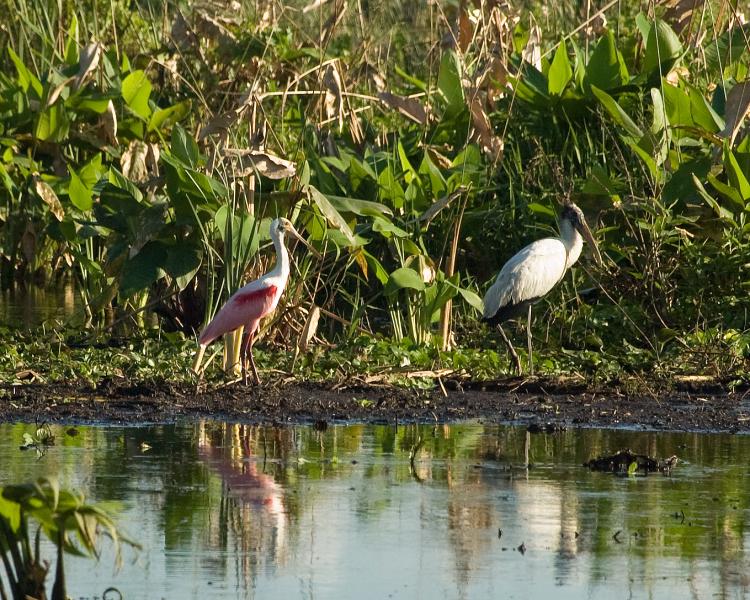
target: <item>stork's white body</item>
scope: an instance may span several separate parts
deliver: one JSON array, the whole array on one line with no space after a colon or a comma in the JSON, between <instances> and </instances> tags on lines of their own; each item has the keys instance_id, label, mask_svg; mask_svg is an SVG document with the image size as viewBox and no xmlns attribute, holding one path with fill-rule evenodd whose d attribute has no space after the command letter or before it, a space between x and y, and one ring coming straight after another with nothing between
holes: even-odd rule
<instances>
[{"instance_id":1,"label":"stork's white body","mask_svg":"<svg viewBox=\"0 0 750 600\"><path fill-rule=\"evenodd\" d=\"M582 233L591 245L595 260L601 264L601 258L594 239L579 208L570 202L564 205L560 221L560 236L538 240L525 247L508 260L485 295L484 302L483 320L497 325L516 365L516 369L521 373L521 364L517 354L502 328L502 322L526 314L527 318L527 337L530 371L533 371L531 327L531 306L554 288L562 279L567 271L580 257L583 244Z\"/></svg>"},{"instance_id":2,"label":"stork's white body","mask_svg":"<svg viewBox=\"0 0 750 600\"><path fill-rule=\"evenodd\" d=\"M562 221L560 237L537 240L522 249L505 263L494 282L485 295L483 318L490 321L501 309L521 305L530 301L538 300L554 288L562 279L567 271L578 259L582 251L583 241L577 230L566 221Z\"/></svg>"}]
</instances>

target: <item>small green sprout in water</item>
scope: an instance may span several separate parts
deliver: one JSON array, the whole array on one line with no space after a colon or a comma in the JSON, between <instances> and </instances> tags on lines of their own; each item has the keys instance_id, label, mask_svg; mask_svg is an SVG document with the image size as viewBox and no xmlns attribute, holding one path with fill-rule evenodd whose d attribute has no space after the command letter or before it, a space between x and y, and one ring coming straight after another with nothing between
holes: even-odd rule
<instances>
[{"instance_id":1,"label":"small green sprout in water","mask_svg":"<svg viewBox=\"0 0 750 600\"><path fill-rule=\"evenodd\" d=\"M23 433L23 444L18 448L23 451L33 449L35 449L38 458L44 455L48 447L53 446L55 442L55 438L48 424L45 423L38 427L33 435L27 432Z\"/></svg>"}]
</instances>

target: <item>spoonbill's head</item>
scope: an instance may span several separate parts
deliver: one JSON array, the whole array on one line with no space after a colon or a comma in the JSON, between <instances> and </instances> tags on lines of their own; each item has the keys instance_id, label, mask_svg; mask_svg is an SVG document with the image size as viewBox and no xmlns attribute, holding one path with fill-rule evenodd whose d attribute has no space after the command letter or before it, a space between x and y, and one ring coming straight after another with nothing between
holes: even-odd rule
<instances>
[{"instance_id":1,"label":"spoonbill's head","mask_svg":"<svg viewBox=\"0 0 750 600\"><path fill-rule=\"evenodd\" d=\"M272 221L270 228L270 234L273 240L280 239L282 242L286 233L297 239L307 247L313 255L319 258L321 257L320 253L311 246L297 231L289 219L278 217Z\"/></svg>"}]
</instances>

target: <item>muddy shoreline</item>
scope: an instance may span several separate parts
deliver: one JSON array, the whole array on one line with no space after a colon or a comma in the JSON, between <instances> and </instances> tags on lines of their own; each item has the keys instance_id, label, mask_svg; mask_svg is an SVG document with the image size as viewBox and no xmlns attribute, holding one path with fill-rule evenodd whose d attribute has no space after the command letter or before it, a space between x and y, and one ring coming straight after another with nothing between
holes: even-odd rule
<instances>
[{"instance_id":1,"label":"muddy shoreline","mask_svg":"<svg viewBox=\"0 0 750 600\"><path fill-rule=\"evenodd\" d=\"M403 423L408 422L452 422L470 419L531 426L532 432L574 427L629 427L639 429L685 431L750 432L750 389L727 391L721 383L673 385L668 389L628 392L617 384L597 389L579 382L511 379L495 382L444 382L444 390L420 391L387 386L304 383L275 383L258 387L202 385L197 394L195 385L177 384L166 382L134 382L118 379L105 380L94 386L84 383L30 383L22 385L0 384L0 421L130 424L206 418L245 422L286 424L315 423L320 426L332 422Z\"/></svg>"}]
</instances>

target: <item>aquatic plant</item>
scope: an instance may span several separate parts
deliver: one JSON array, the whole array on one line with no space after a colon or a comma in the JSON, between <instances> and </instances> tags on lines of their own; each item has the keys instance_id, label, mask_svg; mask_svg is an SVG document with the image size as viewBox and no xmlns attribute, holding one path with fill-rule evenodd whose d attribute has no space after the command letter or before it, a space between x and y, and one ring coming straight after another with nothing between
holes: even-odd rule
<instances>
[{"instance_id":1,"label":"aquatic plant","mask_svg":"<svg viewBox=\"0 0 750 600\"><path fill-rule=\"evenodd\" d=\"M98 557L99 538L103 534L109 537L115 548L116 561L120 561L120 544L125 543L135 547L139 546L120 532L105 505L86 504L83 495L60 488L56 480L51 478L41 478L32 483L16 485L6 485L0 488L0 556L11 599L22 600L30 597L40 600L47 598L46 580L50 566L49 561L43 559L40 550L40 540L42 532L57 548L54 584L49 599L54 600L63 600L67 599L64 559L66 553L81 556ZM0 598L9 598L0 578Z\"/></svg>"}]
</instances>

